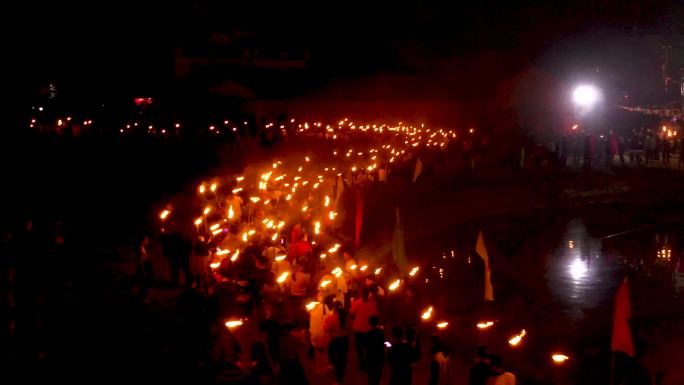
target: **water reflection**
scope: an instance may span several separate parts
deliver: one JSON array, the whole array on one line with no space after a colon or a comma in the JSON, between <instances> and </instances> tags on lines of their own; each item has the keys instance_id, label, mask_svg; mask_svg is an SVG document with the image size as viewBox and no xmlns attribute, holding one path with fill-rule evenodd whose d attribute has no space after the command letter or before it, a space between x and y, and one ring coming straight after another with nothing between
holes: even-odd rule
<instances>
[{"instance_id":1,"label":"water reflection","mask_svg":"<svg viewBox=\"0 0 684 385\"><path fill-rule=\"evenodd\" d=\"M662 295L684 292L684 229L680 224L646 227L639 220L632 218L611 221L616 216L614 212L594 213L586 218L555 222L550 226L527 234L508 231L517 227L518 220L513 220L499 231L492 231L490 239L494 261L493 282L497 298L504 302L519 298L518 283L522 290L529 293L531 311L536 311L535 304L548 299L558 305L566 317L574 321L589 320L597 312L611 313L616 287L625 275L636 278L635 283L639 282ZM444 306L438 307L456 312L469 310L479 302L483 283L484 267L481 259L472 255L474 231L448 229L421 243L421 251L427 254L425 269L420 272L420 283L429 284L431 291L450 293L443 298ZM451 238L454 233L463 234L456 239ZM638 300L639 292L635 291L634 300ZM440 249L430 249L431 244ZM462 295L455 301L456 294Z\"/></svg>"},{"instance_id":2,"label":"water reflection","mask_svg":"<svg viewBox=\"0 0 684 385\"><path fill-rule=\"evenodd\" d=\"M575 281L579 281L583 279L587 274L589 270L587 263L583 261L578 256L572 263L569 267L570 276L571 275Z\"/></svg>"},{"instance_id":3,"label":"water reflection","mask_svg":"<svg viewBox=\"0 0 684 385\"><path fill-rule=\"evenodd\" d=\"M684 282L684 271L678 271L681 264L681 245L677 244L678 237L674 229L657 231L641 231L603 240L591 236L584 221L580 220L572 220L568 225L562 240L557 248L552 251L547 262L547 283L554 297L563 303L565 311L574 318L582 318L585 312L611 302L620 277L626 273L648 278L667 286L672 279L675 289L682 289Z\"/></svg>"},{"instance_id":4,"label":"water reflection","mask_svg":"<svg viewBox=\"0 0 684 385\"><path fill-rule=\"evenodd\" d=\"M580 220L574 220L569 223L560 246L551 252L551 256L547 261L547 282L553 295L563 303L565 311L574 318L581 318L586 310L590 310L608 301L612 295L617 280L618 266L616 259L606 258L603 254L600 240L590 236L584 223Z\"/></svg>"}]
</instances>

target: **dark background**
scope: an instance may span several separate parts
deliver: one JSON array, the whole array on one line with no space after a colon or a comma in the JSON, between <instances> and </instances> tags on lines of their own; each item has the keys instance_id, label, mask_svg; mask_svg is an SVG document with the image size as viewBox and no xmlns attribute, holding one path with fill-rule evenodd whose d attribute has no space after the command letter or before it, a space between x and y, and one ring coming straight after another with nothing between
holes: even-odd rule
<instances>
[{"instance_id":1,"label":"dark background","mask_svg":"<svg viewBox=\"0 0 684 385\"><path fill-rule=\"evenodd\" d=\"M17 72L8 74L24 90L31 90L51 81L76 99L101 98L139 93L166 94L173 89L173 51L178 45L198 49L209 32L249 32L254 34L253 43L265 49L298 51L308 55L306 79L282 96L296 96L336 78L381 73L419 73L430 70L430 65L437 61L488 51L515 51L515 60L510 65L511 74L527 66L541 64L554 73L564 76L595 70L597 66L610 71L631 91L644 88L637 75L660 64L659 47L664 44L680 44L684 27L682 2L669 0L635 1L600 0L596 1L557 1L547 2L519 1L509 4L491 1L466 2L412 1L405 5L388 1L332 4L325 2L228 1L153 4L144 2L22 3L6 11L10 19L5 56Z\"/></svg>"}]
</instances>

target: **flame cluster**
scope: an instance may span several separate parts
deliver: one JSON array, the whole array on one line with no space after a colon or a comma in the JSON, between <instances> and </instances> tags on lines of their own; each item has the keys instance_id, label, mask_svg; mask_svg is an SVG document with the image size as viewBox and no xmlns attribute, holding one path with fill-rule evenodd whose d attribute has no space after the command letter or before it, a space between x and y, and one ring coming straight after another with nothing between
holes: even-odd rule
<instances>
[{"instance_id":1,"label":"flame cluster","mask_svg":"<svg viewBox=\"0 0 684 385\"><path fill-rule=\"evenodd\" d=\"M199 184L196 191L203 208L193 221L196 231L211 238L219 239L219 247L212 257L211 266L218 268L226 258L236 262L241 250L257 237L268 237L275 243L281 238L284 227L303 218L312 224L309 242L331 242L320 257L324 259L338 252L340 244L331 239L330 232L338 218L339 198L345 184L358 179L355 183L363 183L370 178L384 179L391 164L398 163L417 149L442 149L457 136L453 130L426 128L424 124L417 126L398 124L358 124L346 118L333 125L325 125L320 122L305 122L299 123L292 119L289 123L278 126L270 122L263 128L279 130L305 138L316 138L328 143L331 150L288 156L287 160L275 158L261 164L249 167L249 174L208 178ZM160 220L165 221L173 214L168 208L160 213ZM263 212L265 217L260 221L255 220L255 212ZM402 283L398 280L389 287L392 292ZM286 283L287 277L280 276L278 282ZM412 278L418 271L417 267L410 271ZM361 271L368 269L366 265L357 267ZM382 268L376 268L375 275L379 274ZM220 130L217 124L212 131Z\"/></svg>"}]
</instances>

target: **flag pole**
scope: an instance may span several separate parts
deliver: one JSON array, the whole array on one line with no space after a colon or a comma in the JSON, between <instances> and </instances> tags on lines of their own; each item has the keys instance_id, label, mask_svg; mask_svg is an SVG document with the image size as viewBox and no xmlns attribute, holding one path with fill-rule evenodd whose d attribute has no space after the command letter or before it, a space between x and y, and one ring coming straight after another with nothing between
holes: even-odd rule
<instances>
[{"instance_id":1,"label":"flag pole","mask_svg":"<svg viewBox=\"0 0 684 385\"><path fill-rule=\"evenodd\" d=\"M611 363L609 385L613 385L615 381L615 369L616 361L615 352L611 351Z\"/></svg>"}]
</instances>

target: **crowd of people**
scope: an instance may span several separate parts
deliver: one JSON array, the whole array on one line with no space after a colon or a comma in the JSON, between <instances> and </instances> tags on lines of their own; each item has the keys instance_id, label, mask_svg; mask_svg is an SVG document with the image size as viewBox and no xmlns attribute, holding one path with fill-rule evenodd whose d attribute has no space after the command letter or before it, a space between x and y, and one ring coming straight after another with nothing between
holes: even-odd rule
<instances>
[{"instance_id":1,"label":"crowd of people","mask_svg":"<svg viewBox=\"0 0 684 385\"><path fill-rule=\"evenodd\" d=\"M610 166L617 162L621 165L641 166L659 163L670 166L673 154L679 154L678 161L676 165L679 169L684 163L684 159L681 155L684 151L684 141L676 128L663 126L660 130L642 127L635 129L628 135L621 135L612 130L605 134L596 134L592 132L584 132L578 128L573 129L571 133L562 137L560 143L551 145L550 148L556 155L562 166L581 166L586 168L606 166Z\"/></svg>"},{"instance_id":2,"label":"crowd of people","mask_svg":"<svg viewBox=\"0 0 684 385\"><path fill-rule=\"evenodd\" d=\"M347 133L344 144L351 146L347 151L335 149L330 160L305 158L303 163L291 165L275 159L253 175L236 176L228 185L218 185L226 178L216 178L200 183L192 206L201 213L189 227L181 224L192 220L181 214L177 203L170 202L159 215L159 230L153 242L147 234L139 244L138 272L141 297L145 298L158 277L150 257L155 249L168 260L172 286L181 286L181 275L186 289L203 293L217 304L216 319L226 324L216 330L211 359L217 370L217 378L257 383L306 384L310 376L331 377L335 383L342 384L347 376L348 357L355 355L357 370L366 374L369 385L380 384L384 366L389 368L390 385L412 384L412 367L422 358L422 333L431 332L430 384L450 384L453 376L448 353L435 326L421 323L421 303L417 299L418 286L412 283L413 275L386 256L360 258L356 255L363 218L362 197L365 191L391 182L392 177L414 182L422 172L423 162L411 153L418 142L424 150L436 135L416 135L416 130L397 135L402 140L395 143L382 136L381 145L367 139L374 132L368 127L359 132ZM251 358L246 364L236 335L249 328L244 323L254 326L260 331L252 337ZM344 218L354 219L355 238L346 236L341 224ZM497 380L496 365L492 365L483 384L511 384ZM317 138L337 142L343 131L327 130ZM313 374L306 372L302 357L310 357ZM426 168L431 167L430 156L423 152ZM381 320L390 320L387 333ZM435 140L435 150L445 147ZM366 140L353 142L355 136ZM447 133L435 132L447 139Z\"/></svg>"},{"instance_id":3,"label":"crowd of people","mask_svg":"<svg viewBox=\"0 0 684 385\"><path fill-rule=\"evenodd\" d=\"M428 170L437 170L450 156L466 169L474 170L492 147L489 134L468 132L458 136L451 130L388 126L357 126L346 120L331 126L291 122L282 126L266 125L267 139L295 134L314 136L319 141L333 144L297 154L297 160L276 159L238 176L205 179L189 201L167 202L156 219L155 230L143 236L136 246L139 296L149 301L151 290L165 284L156 255L164 256L170 271L169 285L201 294L217 305L213 318L211 354L201 359L216 368L216 378L223 382L307 384L311 375L302 359L309 356L316 376L329 376L340 385L348 378L348 357L355 356L358 371L366 374L369 385L379 384L387 367L391 385L412 384L412 366L423 357L423 332L430 334L430 384L452 384L454 374L450 364L450 354L433 325L426 327L420 320L421 303L409 272L383 255L366 261L357 255L363 224L363 194L368 190L401 178L405 184L415 180ZM616 159L636 165L658 161L668 164L675 147L675 135L642 129L628 141L613 133L604 137L575 133L550 150L563 165L583 165L610 164ZM479 349L470 376L472 385L514 385L516 377L502 368L501 358ZM237 334L251 325L261 332L251 339L250 358L246 360ZM524 144L512 150L511 163L523 169L532 152ZM352 224L354 235L342 228L345 222ZM57 234L53 243L60 244ZM393 281L402 284L393 288Z\"/></svg>"}]
</instances>

